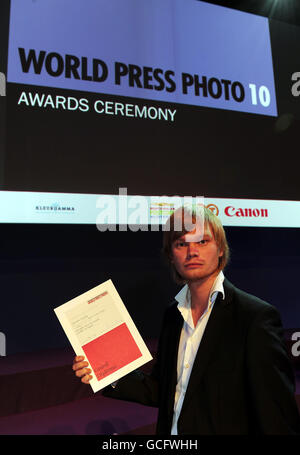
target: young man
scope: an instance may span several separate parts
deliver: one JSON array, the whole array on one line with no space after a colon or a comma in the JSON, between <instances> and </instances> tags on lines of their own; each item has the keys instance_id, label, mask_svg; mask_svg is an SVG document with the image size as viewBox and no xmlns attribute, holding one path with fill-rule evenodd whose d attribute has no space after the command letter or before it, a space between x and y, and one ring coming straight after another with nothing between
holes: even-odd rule
<instances>
[{"instance_id":1,"label":"young man","mask_svg":"<svg viewBox=\"0 0 300 455\"><path fill-rule=\"evenodd\" d=\"M108 386L103 392L105 396L133 401L159 408L157 434L300 434L300 419L294 395L294 377L285 347L281 322L277 310L267 303L236 288L225 278L222 272L229 258L229 250L224 230L219 219L208 209L202 207L202 217L194 210L180 208L170 218L164 236L164 252L173 272L175 280L185 285L175 298L177 300L166 310L158 347L157 360L150 376L136 371L119 380L115 387ZM73 366L76 375L86 383L91 379L90 370L83 357L76 357ZM179 220L184 228L178 230Z\"/></svg>"}]
</instances>

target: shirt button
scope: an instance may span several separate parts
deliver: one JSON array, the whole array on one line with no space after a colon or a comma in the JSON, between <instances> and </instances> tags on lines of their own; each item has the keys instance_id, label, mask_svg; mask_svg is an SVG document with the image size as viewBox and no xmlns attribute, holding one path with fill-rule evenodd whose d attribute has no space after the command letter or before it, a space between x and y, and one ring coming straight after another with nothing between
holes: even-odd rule
<instances>
[{"instance_id":1,"label":"shirt button","mask_svg":"<svg viewBox=\"0 0 300 455\"><path fill-rule=\"evenodd\" d=\"M185 364L185 368L189 368L189 364L187 364L189 363Z\"/></svg>"}]
</instances>

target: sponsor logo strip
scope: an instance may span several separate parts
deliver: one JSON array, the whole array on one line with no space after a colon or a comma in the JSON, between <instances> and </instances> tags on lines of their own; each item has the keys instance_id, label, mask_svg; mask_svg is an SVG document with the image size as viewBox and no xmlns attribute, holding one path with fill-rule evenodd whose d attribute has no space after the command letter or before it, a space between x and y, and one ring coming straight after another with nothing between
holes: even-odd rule
<instances>
[{"instance_id":1,"label":"sponsor logo strip","mask_svg":"<svg viewBox=\"0 0 300 455\"><path fill-rule=\"evenodd\" d=\"M124 225L126 230L126 225L131 226L137 230L139 226L151 225L155 226L164 225L169 216L176 208L186 204L203 204L212 210L221 220L224 226L267 227L300 227L300 201L263 200L214 198L193 197L141 196L127 195L122 188L122 194L116 195L98 195L63 193L16 192L0 191L0 222L5 223L94 224L103 225L103 231L107 230L108 226L112 226Z\"/></svg>"}]
</instances>

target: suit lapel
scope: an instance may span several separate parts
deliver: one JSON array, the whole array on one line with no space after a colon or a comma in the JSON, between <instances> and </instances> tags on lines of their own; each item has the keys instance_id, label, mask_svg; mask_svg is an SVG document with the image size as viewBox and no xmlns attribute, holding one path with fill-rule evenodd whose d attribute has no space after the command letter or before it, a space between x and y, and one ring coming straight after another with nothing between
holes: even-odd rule
<instances>
[{"instance_id":1,"label":"suit lapel","mask_svg":"<svg viewBox=\"0 0 300 455\"><path fill-rule=\"evenodd\" d=\"M177 357L180 338L182 328L183 324L183 319L181 315L176 306L174 309L173 319L170 325L169 335L168 333L169 347L168 352L169 358L165 360L168 366L167 376L168 374L168 379L166 383L167 389L166 396L168 397L167 406L169 418L172 419L174 404L175 393L177 381Z\"/></svg>"},{"instance_id":2,"label":"suit lapel","mask_svg":"<svg viewBox=\"0 0 300 455\"><path fill-rule=\"evenodd\" d=\"M224 301L221 294L219 294L216 300L201 341L196 355L185 397L182 410L188 405L189 401L193 398L195 391L199 386L199 382L209 363L215 350L222 345L222 338L228 329L228 318L231 312L229 311L231 306L230 304L234 287L225 278L224 283L225 297Z\"/></svg>"}]
</instances>

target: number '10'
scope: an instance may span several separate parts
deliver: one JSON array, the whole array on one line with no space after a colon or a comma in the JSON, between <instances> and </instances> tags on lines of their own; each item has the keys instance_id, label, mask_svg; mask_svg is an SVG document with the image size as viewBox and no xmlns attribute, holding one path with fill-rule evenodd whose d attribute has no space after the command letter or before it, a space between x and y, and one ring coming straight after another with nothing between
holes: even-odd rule
<instances>
[{"instance_id":1,"label":"number '10'","mask_svg":"<svg viewBox=\"0 0 300 455\"><path fill-rule=\"evenodd\" d=\"M259 99L260 104L264 107L268 107L270 104L271 98L269 90L266 86L260 86L258 90L256 84L249 84L249 87L251 91L252 105L257 105Z\"/></svg>"}]
</instances>

